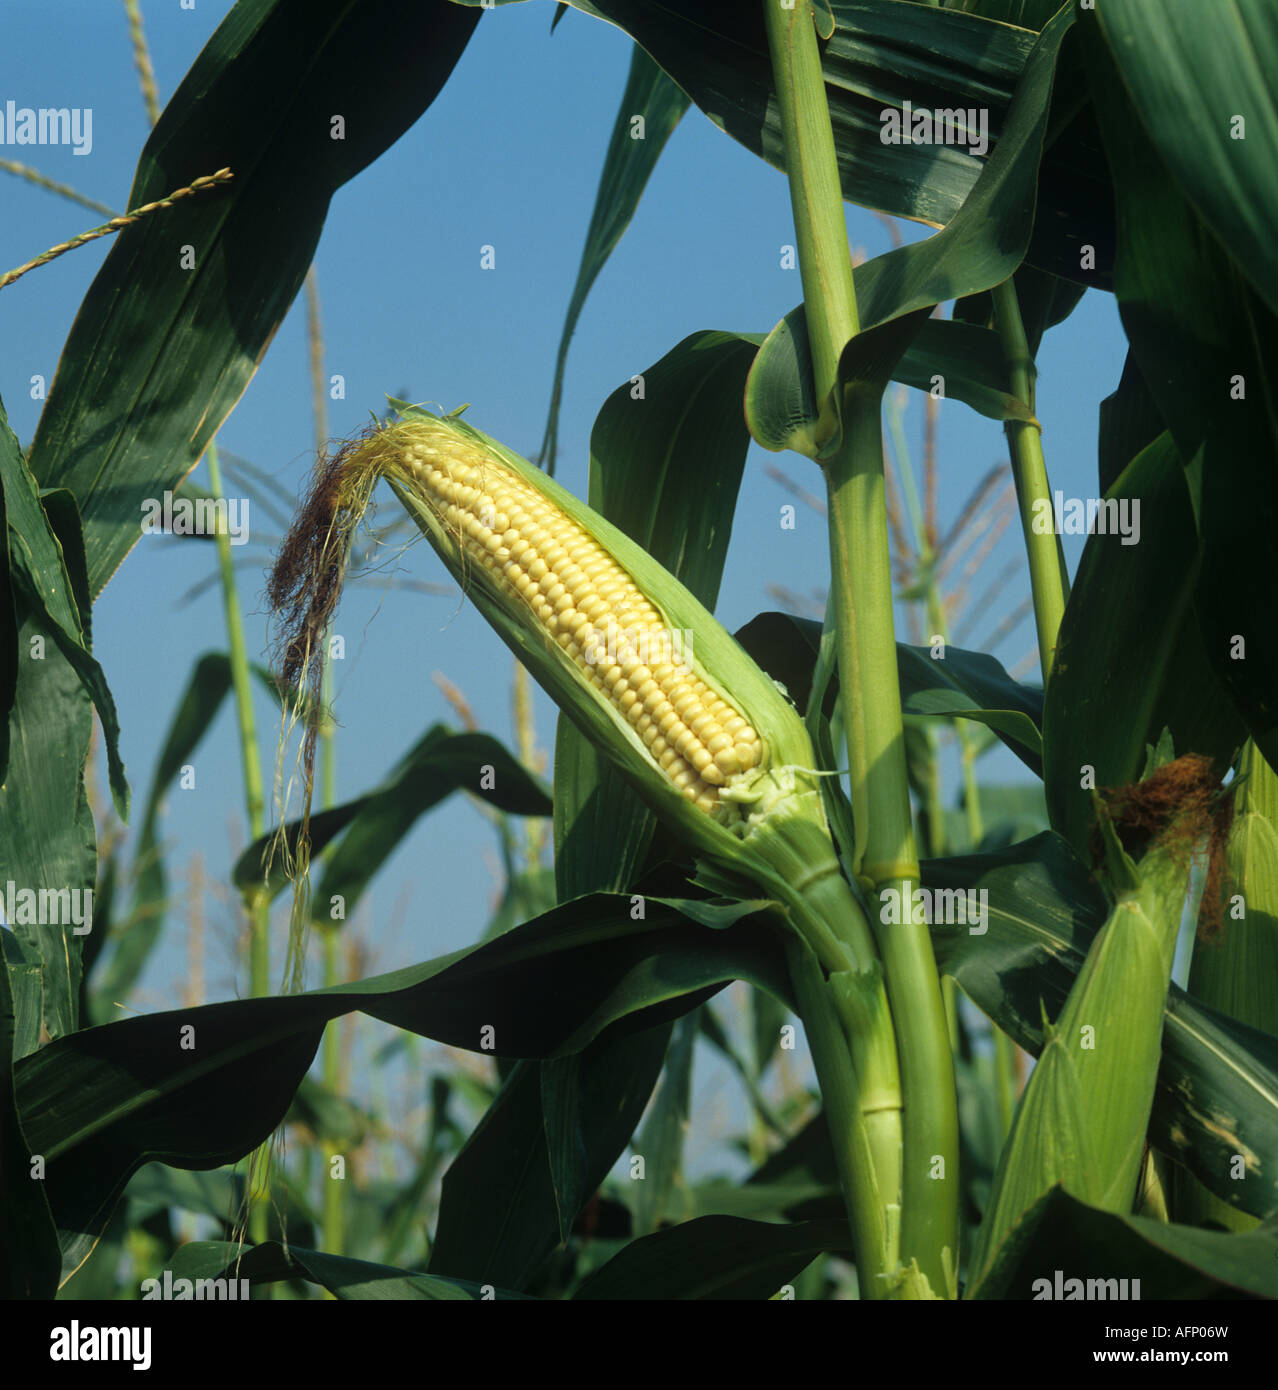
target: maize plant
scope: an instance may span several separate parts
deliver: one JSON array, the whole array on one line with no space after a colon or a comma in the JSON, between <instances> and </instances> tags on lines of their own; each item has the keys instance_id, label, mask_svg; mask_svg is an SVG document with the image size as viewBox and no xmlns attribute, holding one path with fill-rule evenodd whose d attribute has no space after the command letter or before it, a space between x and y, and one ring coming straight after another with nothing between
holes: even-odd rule
<instances>
[{"instance_id":1,"label":"maize plant","mask_svg":"<svg viewBox=\"0 0 1278 1390\"><path fill-rule=\"evenodd\" d=\"M111 246L77 313L51 386L9 346L8 376L41 385L0 419L0 1041L0 1262L9 1298L993 1301L1211 1300L1216 1333L1236 1332L1234 1307L1278 1296L1278 675L1273 646L1278 274L1278 19L1273 1L746 0L569 0L570 28L602 17L634 45L556 358L541 450L511 447L536 422L496 372L437 409L396 398L363 429L343 412L350 367L329 374L319 313L325 212L335 191L409 131L484 35L520 21L517 0L238 0L163 104L137 3L124 11L151 129L122 212L16 159L0 172L110 219L14 261L0 291L35 300L54 260L98 239ZM789 312L746 279L733 290L759 330L693 332L608 397L594 418L585 490L556 479L569 339L674 130L693 106L772 170ZM216 544L152 552L221 602L226 647L199 655L160 737L146 802L133 806L120 746L130 718L127 645L98 601L154 519ZM307 492L216 441L304 284L316 462ZM744 481L751 444L774 454L822 584L729 632L717 602L731 535L761 494ZM192 851L180 875L169 791L212 797L197 751L227 700L236 747L209 762L238 768L245 835L229 865ZM1044 392L1084 295L1116 306L1125 362L1104 398ZM423 693L407 671L465 605L514 657ZM414 304L413 371L431 392L485 330L445 318L445 274ZM422 950L487 862L445 800L471 804L497 839L498 890L446 955ZM83 1312L39 1330L52 1360L152 1359ZM92 145L87 110L17 108L0 111L0 143ZM338 754L426 715L385 778L339 791ZM439 220L406 193L355 205L373 235L407 217L431 249L401 286L426 284ZM731 1178L701 1161L715 1130L701 1092L711 1056L732 1080ZM369 956L391 940L390 862L412 882L408 964L374 974ZM1095 405L1101 425L1083 496L1066 496L1068 428ZM1091 1307L1053 1347L1088 1359L1130 1319ZM938 434L940 418L988 429L1007 460L988 472ZM412 661L362 710L347 684L393 646ZM225 990L206 979L206 936L221 921L235 973ZM847 205L892 227L892 248L863 256ZM381 596L356 649L345 645L358 585ZM923 392L923 486L910 453L908 390ZM515 743L486 729L508 670ZM994 656L1033 618L1026 671ZM470 215L481 194L451 181L448 226ZM1137 1358L1190 1359L1210 1328ZM241 603L244 569L268 571L263 605ZM240 493L277 531L236 527ZM638 330L626 309L607 328L627 354ZM1015 557L977 599L1006 535ZM941 483L970 499L944 526ZM961 631L983 617L997 625L978 651ZM536 724L559 715L552 762ZM163 961L172 997L145 992Z\"/></svg>"}]
</instances>

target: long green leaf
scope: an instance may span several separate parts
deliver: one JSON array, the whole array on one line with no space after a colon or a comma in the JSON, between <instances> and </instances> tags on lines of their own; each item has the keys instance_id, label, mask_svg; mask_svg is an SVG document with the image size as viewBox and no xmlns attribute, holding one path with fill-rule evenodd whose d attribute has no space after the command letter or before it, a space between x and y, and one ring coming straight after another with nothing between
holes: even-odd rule
<instances>
[{"instance_id":1,"label":"long green leaf","mask_svg":"<svg viewBox=\"0 0 1278 1390\"><path fill-rule=\"evenodd\" d=\"M540 779L523 767L505 747L489 735L475 732L456 733L441 723L432 726L377 789L314 815L309 826L311 851L317 854L345 830L346 834L326 858L324 876L314 898L315 920L344 921L375 874L422 815L456 791L467 790L507 814L547 816L552 812L549 792ZM289 883L280 856L271 857L275 831L260 837L239 856L232 878L242 892L263 888L269 858L272 877L263 890L273 897ZM286 831L295 845L300 822L290 822ZM332 915L340 907L341 917Z\"/></svg>"},{"instance_id":2,"label":"long green leaf","mask_svg":"<svg viewBox=\"0 0 1278 1390\"><path fill-rule=\"evenodd\" d=\"M693 1054L698 1028L698 1014L694 1012L683 1017L675 1024L661 1082L634 1145L634 1155L644 1161L643 1176L633 1186L634 1231L640 1235L655 1231L663 1220L680 1174L685 1130L688 1124Z\"/></svg>"},{"instance_id":3,"label":"long green leaf","mask_svg":"<svg viewBox=\"0 0 1278 1390\"><path fill-rule=\"evenodd\" d=\"M18 664L18 624L11 572L11 561L4 484L0 478L0 785L4 780L8 768L9 746L9 721L16 696Z\"/></svg>"},{"instance_id":4,"label":"long green leaf","mask_svg":"<svg viewBox=\"0 0 1278 1390\"><path fill-rule=\"evenodd\" d=\"M227 653L206 653L197 660L172 718L153 773L135 855L135 891L131 916L114 938L114 950L100 978L94 980L92 1016L98 1022L106 1021L116 1002L124 999L135 985L162 933L167 910L167 878L163 849L159 839L160 803L207 733L232 685ZM253 673L278 703L280 695L273 677L266 668L253 664Z\"/></svg>"},{"instance_id":5,"label":"long green leaf","mask_svg":"<svg viewBox=\"0 0 1278 1390\"><path fill-rule=\"evenodd\" d=\"M846 1254L852 1242L845 1221L812 1221L783 1224L750 1221L727 1216L706 1216L637 1240L583 1282L574 1299L650 1299L671 1300L770 1299L793 1280L818 1254L828 1251Z\"/></svg>"},{"instance_id":6,"label":"long green leaf","mask_svg":"<svg viewBox=\"0 0 1278 1390\"><path fill-rule=\"evenodd\" d=\"M1090 786L1103 787L1131 784L1141 776L1147 744L1156 744L1164 727L1170 730L1176 754L1199 753L1212 757L1222 773L1246 732L1216 681L1202 646L1192 602L1197 578L1197 541L1191 503L1176 450L1166 431L1128 466L1107 496L1115 508L1124 507L1134 545L1110 530L1088 538L1060 629L1057 656L1043 717L1045 782L1053 827L1085 855L1093 816Z\"/></svg>"},{"instance_id":7,"label":"long green leaf","mask_svg":"<svg viewBox=\"0 0 1278 1390\"><path fill-rule=\"evenodd\" d=\"M113 799L122 820L129 816L129 790L118 748L119 728L114 703L103 672L91 652L89 600L85 578L85 554L79 518L71 495L59 490L42 498L0 402L0 490L3 494L10 564L9 584L31 614L37 614L96 706L103 726ZM5 683L12 683L17 666L16 643L13 664Z\"/></svg>"},{"instance_id":8,"label":"long green leaf","mask_svg":"<svg viewBox=\"0 0 1278 1390\"><path fill-rule=\"evenodd\" d=\"M0 1278L0 1291L6 1299L50 1298L56 1288L59 1260L55 1227L43 1185L34 1169L31 1150L24 1135L13 1087L16 1025L7 966L0 963L0 1195L0 1246L6 1253Z\"/></svg>"},{"instance_id":9,"label":"long green leaf","mask_svg":"<svg viewBox=\"0 0 1278 1390\"><path fill-rule=\"evenodd\" d=\"M1006 364L1001 343L993 330L953 320L932 317L925 320L894 372L893 379L942 398L957 399L987 418L998 420L1019 420L1031 418L1029 407L1008 392Z\"/></svg>"},{"instance_id":10,"label":"long green leaf","mask_svg":"<svg viewBox=\"0 0 1278 1390\"><path fill-rule=\"evenodd\" d=\"M1036 37L1032 32L955 10L886 0L830 0L832 30L821 57L844 197L857 204L942 227L950 222L971 193L985 161L959 145L883 142L883 112L909 100L915 109L964 108L987 112L990 141L1006 134L1009 106ZM693 0L571 0L576 9L618 25L640 44L716 125L777 168L784 169L784 150L762 13L757 6ZM1113 236L1112 200L1086 123L1070 127L1050 151L1045 165L1041 205L1031 246L1031 263L1055 274L1106 287ZM1078 247L1085 241L1097 247L1097 270L1082 271ZM477 7L487 0L458 0Z\"/></svg>"},{"instance_id":11,"label":"long green leaf","mask_svg":"<svg viewBox=\"0 0 1278 1390\"><path fill-rule=\"evenodd\" d=\"M173 1281L222 1280L246 1279L254 1286L300 1277L329 1290L338 1300L407 1301L477 1301L486 1297L499 1302L527 1297L505 1289L486 1289L479 1285L307 1249L290 1242L287 1249L274 1240L244 1251L230 1242L191 1241L176 1250L167 1265ZM155 1296L161 1295L164 1285L161 1281ZM194 1286L186 1291L188 1296L194 1296Z\"/></svg>"},{"instance_id":12,"label":"long green leaf","mask_svg":"<svg viewBox=\"0 0 1278 1390\"><path fill-rule=\"evenodd\" d=\"M76 903L86 909L97 877L96 835L84 788L83 771L92 733L92 707L81 677L67 657L43 608L19 597L16 696L9 718L10 752L8 771L0 788L0 889L7 890L4 910L27 958L40 961L39 1021L54 1039L73 1032L79 1025L84 930L93 920L82 910L83 923L77 926L73 919ZM7 887L14 887L14 913L8 913ZM26 920L31 905L44 922ZM54 895L40 910L40 893ZM34 1040L24 1029L23 1046L31 1046Z\"/></svg>"},{"instance_id":13,"label":"long green leaf","mask_svg":"<svg viewBox=\"0 0 1278 1390\"><path fill-rule=\"evenodd\" d=\"M788 999L784 962L772 923L754 917L720 929L701 927L654 899L644 920L632 920L629 896L597 895L561 907L476 948L371 979L298 995L246 1000L154 1014L84 1030L19 1061L14 1070L18 1106L33 1150L48 1158L47 1194L56 1216L67 1274L86 1258L130 1175L153 1157L185 1167L209 1168L238 1159L265 1139L280 1121L309 1066L326 1021L357 1009L398 1027L459 1046L504 1057L560 1057L579 1052L611 1027L621 1049L628 1034L648 1030L693 1008L733 979L742 978ZM195 1049L180 1046L185 1028L194 1029Z\"/></svg>"},{"instance_id":14,"label":"long green leaf","mask_svg":"<svg viewBox=\"0 0 1278 1390\"><path fill-rule=\"evenodd\" d=\"M969 1296L980 1299L1123 1298L1121 1279L1125 1280L1128 1300L1198 1300L1250 1294L1267 1298L1278 1297L1278 1227L1242 1234L1199 1229L1138 1216L1103 1212L1056 1188L1040 1199L1008 1236L990 1270ZM1076 1288L1065 1281L1079 1279Z\"/></svg>"},{"instance_id":15,"label":"long green leaf","mask_svg":"<svg viewBox=\"0 0 1278 1390\"><path fill-rule=\"evenodd\" d=\"M611 134L577 277L567 310L556 358L549 413L539 461L553 476L558 444L558 420L568 348L590 289L627 228L660 155L689 104L689 99L637 45Z\"/></svg>"},{"instance_id":16,"label":"long green leaf","mask_svg":"<svg viewBox=\"0 0 1278 1390\"><path fill-rule=\"evenodd\" d=\"M31 469L42 486L65 486L75 495L83 518L90 590L96 597L139 537L142 504L178 488L242 393L304 280L333 193L393 143L429 106L451 72L479 16L439 0L240 0L212 36L169 103L143 149L128 206L154 201L226 166L233 182L173 206L122 231L79 309L31 449Z\"/></svg>"},{"instance_id":17,"label":"long green leaf","mask_svg":"<svg viewBox=\"0 0 1278 1390\"><path fill-rule=\"evenodd\" d=\"M1278 313L1278 264L1273 253L1273 227L1278 224L1278 187L1272 174L1278 165L1278 99L1272 77L1278 66L1278 11L1265 0L1230 0L1229 5L1205 5L1195 0L1106 0L1096 11L1099 27L1141 122L1182 192L1267 301L1270 309Z\"/></svg>"},{"instance_id":18,"label":"long green leaf","mask_svg":"<svg viewBox=\"0 0 1278 1390\"><path fill-rule=\"evenodd\" d=\"M1092 11L1080 28L1124 229L1115 264L1115 292L1133 353L1186 470L1200 542L1193 604L1205 658L1271 765L1278 764L1278 655L1268 634L1277 594L1269 553L1278 528L1278 378L1278 315L1244 275L1179 188L1143 126ZM1234 156L1244 183L1253 158L1236 142ZM1229 122L1213 95L1211 118ZM1193 157L1214 161L1214 145ZM1179 569L1167 572L1168 583L1178 583ZM1249 15L1254 7L1245 3L1236 13ZM1272 31L1272 18L1256 31ZM1213 93L1216 55L1212 53Z\"/></svg>"},{"instance_id":19,"label":"long green leaf","mask_svg":"<svg viewBox=\"0 0 1278 1390\"><path fill-rule=\"evenodd\" d=\"M898 672L905 715L944 715L970 719L988 725L1033 771L1040 775L1042 691L1015 682L997 660L985 654L950 646L934 659L931 649L898 643ZM800 709L807 705L823 624L771 611L757 616L735 634L745 648L774 679L780 681ZM837 680L832 680L826 695L827 708L832 708L837 694Z\"/></svg>"},{"instance_id":20,"label":"long green leaf","mask_svg":"<svg viewBox=\"0 0 1278 1390\"><path fill-rule=\"evenodd\" d=\"M521 1061L445 1176L441 1194L440 1217L430 1261L431 1273L523 1289L560 1240L562 1191L555 1193L548 1152L538 1065ZM599 1185L632 1134L649 1097L665 1056L670 1027L664 1024L634 1037L600 1038L567 1063L579 1073L574 1084L580 1091L579 1119L580 1173L573 1189L580 1201Z\"/></svg>"}]
</instances>

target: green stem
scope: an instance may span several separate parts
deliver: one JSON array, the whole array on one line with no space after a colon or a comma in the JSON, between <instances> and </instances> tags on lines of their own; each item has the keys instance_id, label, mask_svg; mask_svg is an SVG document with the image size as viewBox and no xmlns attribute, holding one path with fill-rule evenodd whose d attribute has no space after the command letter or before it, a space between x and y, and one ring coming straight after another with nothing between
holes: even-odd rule
<instances>
[{"instance_id":1,"label":"green stem","mask_svg":"<svg viewBox=\"0 0 1278 1390\"><path fill-rule=\"evenodd\" d=\"M1005 1139L1010 1132L1016 1096L1016 1044L991 1020L994 1049L993 1065L994 1069L997 1107L1001 1138ZM974 853L984 836L979 787L975 775L975 762L980 748L967 731L962 720L956 720L962 758L969 840ZM947 978L944 983L951 986L954 982Z\"/></svg>"},{"instance_id":2,"label":"green stem","mask_svg":"<svg viewBox=\"0 0 1278 1390\"><path fill-rule=\"evenodd\" d=\"M896 906L899 920L877 932L897 1036L905 1104L902 1255L907 1262L914 1257L936 1293L947 1290L957 1255L957 1106L949 1028L927 925L913 908L919 873L909 799L896 651L877 400L855 403L845 416L843 446L827 466L833 581L839 592L841 683L845 663L858 671L859 684L842 683L846 722L859 732L865 770L865 855L859 871L881 900ZM843 614L856 612L857 622L844 626Z\"/></svg>"},{"instance_id":3,"label":"green stem","mask_svg":"<svg viewBox=\"0 0 1278 1390\"><path fill-rule=\"evenodd\" d=\"M1059 630L1070 590L1061 542L1054 526L1044 529L1035 526L1036 517L1055 516L1038 421L1009 420L1005 424L1028 559L1042 675L1046 686L1052 667ZM1026 404L1032 416L1035 409L1035 363L1029 351L1013 277L993 289L994 321L1001 340L1008 368L1011 393Z\"/></svg>"},{"instance_id":4,"label":"green stem","mask_svg":"<svg viewBox=\"0 0 1278 1390\"><path fill-rule=\"evenodd\" d=\"M227 632L230 669L238 725L247 820L250 843L263 836L265 825L265 805L254 714L250 673L228 533L220 529L216 537ZM257 893L244 901L251 923L250 994L256 998L270 993L269 901ZM250 1162L250 1174L256 1171L258 1182L250 1185L250 1233L255 1243L263 1243L269 1235L267 1197L270 1183L270 1140L259 1147ZM219 501L224 495L217 447L211 442L206 452L212 496Z\"/></svg>"},{"instance_id":5,"label":"green stem","mask_svg":"<svg viewBox=\"0 0 1278 1390\"><path fill-rule=\"evenodd\" d=\"M865 850L858 870L878 894L893 895L901 921L878 932L898 1046L904 1102L904 1148L901 1259L915 1262L935 1294L950 1293L958 1254L958 1140L957 1103L948 1026L928 928L915 912L913 897L919 878L907 777L897 663L880 420L881 393L848 394L844 404L842 441L826 468L841 694L847 739L858 852ZM812 15L806 0L784 10L778 0L764 0L781 119L818 403L832 399L840 353L859 327L837 163Z\"/></svg>"},{"instance_id":6,"label":"green stem","mask_svg":"<svg viewBox=\"0 0 1278 1390\"><path fill-rule=\"evenodd\" d=\"M789 906L793 923L829 976L835 1010L843 1024L858 1100L858 1113L872 1161L879 1211L900 1211L903 1103L891 1010L872 934L861 907L832 854L828 864L805 880L794 880L777 894Z\"/></svg>"},{"instance_id":7,"label":"green stem","mask_svg":"<svg viewBox=\"0 0 1278 1390\"><path fill-rule=\"evenodd\" d=\"M829 1101L828 1115L835 1144L851 1147L840 1159L843 1191L866 1262L863 1274L876 1290L883 1289L882 1273L893 1273L887 1290L897 1292L895 1235L889 1245L890 1265L880 1268L879 1238L866 1235L870 1230L896 1232L899 1228L903 1108L890 1006L872 932L863 907L844 876L827 825L819 813L820 795L814 789L786 801L787 808L757 830L752 844L759 860L755 873L760 889L785 907L794 938L801 942L821 981L822 1007L831 1010L844 1035L838 1046L825 1045L818 1074L824 1096L827 1084L838 1084L840 1097Z\"/></svg>"},{"instance_id":8,"label":"green stem","mask_svg":"<svg viewBox=\"0 0 1278 1390\"><path fill-rule=\"evenodd\" d=\"M326 1139L321 1145L324 1158L322 1214L322 1248L328 1254L342 1254L344 1245L344 1181L332 1177L332 1159L339 1154L338 1146ZM336 805L336 762L334 736L335 726L330 714L333 697L333 676L330 641L326 640L322 693L323 710L318 732L321 767L321 802L324 809ZM333 1096L339 1095L341 1080L341 1043L338 1020L331 1020L325 1027L322 1046L322 1078L325 1089ZM340 983L340 930L336 923L328 922L320 926L325 988Z\"/></svg>"},{"instance_id":9,"label":"green stem","mask_svg":"<svg viewBox=\"0 0 1278 1390\"><path fill-rule=\"evenodd\" d=\"M965 728L960 728L958 736L960 745L963 773L966 811L969 837L973 853L977 850L984 836L983 819L980 802L980 795L975 772L976 746ZM957 724L962 725L962 721L958 719Z\"/></svg>"},{"instance_id":10,"label":"green stem","mask_svg":"<svg viewBox=\"0 0 1278 1390\"><path fill-rule=\"evenodd\" d=\"M932 771L928 784L927 809L928 815L928 844L924 849L925 856L935 858L942 857L946 853L947 837L944 807L942 796L939 763L938 741L934 730L928 726L926 734L929 761Z\"/></svg>"},{"instance_id":11,"label":"green stem","mask_svg":"<svg viewBox=\"0 0 1278 1390\"><path fill-rule=\"evenodd\" d=\"M786 164L795 228L817 400L822 406L828 401L836 383L839 358L848 341L859 332L859 320L836 155L814 25L809 0L798 0L788 9L777 0L763 0L786 153Z\"/></svg>"},{"instance_id":12,"label":"green stem","mask_svg":"<svg viewBox=\"0 0 1278 1390\"><path fill-rule=\"evenodd\" d=\"M852 1230L861 1296L867 1299L890 1297L897 1258L893 1246L895 1216L884 1207L876 1179L870 1139L861 1109L861 1097L832 990L811 950L800 940L791 936L787 942L790 971L805 1031L812 1052L825 1113Z\"/></svg>"},{"instance_id":13,"label":"green stem","mask_svg":"<svg viewBox=\"0 0 1278 1390\"><path fill-rule=\"evenodd\" d=\"M226 621L231 675L240 741L242 770L249 835L254 841L264 833L265 805L253 707L251 677L236 586L229 534L220 530L216 538ZM254 934L251 968L252 989L255 996L269 992L269 942L265 930ZM218 501L224 496L217 448L211 443L207 450L211 492ZM264 920L264 913L255 914L256 920Z\"/></svg>"},{"instance_id":14,"label":"green stem","mask_svg":"<svg viewBox=\"0 0 1278 1390\"><path fill-rule=\"evenodd\" d=\"M918 558L918 576L930 575L934 560L921 506L907 441L905 437L901 410L897 407L895 391L885 395L885 410L891 442L901 482L901 487L913 531L913 542Z\"/></svg>"},{"instance_id":15,"label":"green stem","mask_svg":"<svg viewBox=\"0 0 1278 1390\"><path fill-rule=\"evenodd\" d=\"M1017 1069L1017 1044L991 1019L990 1025L994 1048L993 1063L1000 1134L1004 1140L1010 1132L1015 1106L1019 1080ZM980 801L980 788L975 776L975 763L980 751L980 745L967 731L962 720L955 720L962 760L969 842L974 852L984 837L983 816Z\"/></svg>"},{"instance_id":16,"label":"green stem","mask_svg":"<svg viewBox=\"0 0 1278 1390\"><path fill-rule=\"evenodd\" d=\"M860 329L835 148L809 0L795 0L794 7L784 8L779 0L763 0L782 129L813 370L813 384L825 431L842 349ZM853 862L858 864L864 853L867 818L865 749L857 734L859 720L845 718L855 844ZM840 604L836 585L831 590L832 609L838 633L838 673L844 692L860 690L855 608ZM842 705L849 712L847 694Z\"/></svg>"},{"instance_id":17,"label":"green stem","mask_svg":"<svg viewBox=\"0 0 1278 1390\"><path fill-rule=\"evenodd\" d=\"M954 719L955 733L959 744L965 795L965 805L970 849L974 852L984 835L979 793L974 768L978 747L969 733L964 719ZM949 644L945 611L935 573L934 556L921 522L917 526L917 545L928 578L926 604L931 632ZM942 976L942 994L947 1020L952 1053L957 1057L961 1047L958 989L952 976ZM939 784L939 777L933 777L932 784L935 789Z\"/></svg>"}]
</instances>

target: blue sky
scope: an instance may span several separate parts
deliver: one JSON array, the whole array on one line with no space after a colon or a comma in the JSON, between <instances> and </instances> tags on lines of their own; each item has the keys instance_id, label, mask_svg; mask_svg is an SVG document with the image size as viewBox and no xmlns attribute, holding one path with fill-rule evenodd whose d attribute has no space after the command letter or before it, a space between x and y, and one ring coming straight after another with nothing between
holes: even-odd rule
<instances>
[{"instance_id":1,"label":"blue sky","mask_svg":"<svg viewBox=\"0 0 1278 1390\"><path fill-rule=\"evenodd\" d=\"M327 370L346 377L346 400L329 404L332 435L358 430L388 394L470 407L472 421L526 456L540 446L559 334L631 50L621 31L571 11L551 36L551 0L487 12L441 97L403 139L335 196L317 255ZM570 353L561 424L560 481L584 496L589 430L610 392L697 329L766 331L802 298L797 271L782 270L780 248L794 239L785 180L691 109L667 147L635 219L589 298ZM511 657L462 599L388 590L376 584L348 591L340 618L348 653L338 677L339 796L354 795L375 783L432 721L453 718L431 675L440 671L467 695L483 728L510 740ZM94 149L86 158L56 147L0 150L121 210L147 130L122 6L91 0L7 4L0 95L26 105L93 107ZM94 609L94 644L119 706L123 753L140 809L164 730L198 655L226 646L217 588L183 607L177 598L213 571L213 546L146 537L135 548ZM385 868L363 906L372 973L453 950L479 935L498 886L494 836L483 818L459 798L426 819ZM1052 484L1071 496L1094 494L1098 402L1116 386L1125 349L1113 298L1091 291L1067 323L1049 333L1040 357L1038 409ZM764 471L777 464L805 487L819 492L815 465L751 448L718 613L730 630L777 603L769 584L807 595L824 586L825 523L801 506L796 531L781 531L777 509L791 499ZM68 255L5 290L0 303L0 394L24 446L39 419L28 385L35 374L50 380L79 302L106 253L106 241ZM218 441L298 491L311 465L313 434L302 300L297 301ZM238 745L229 705L198 752L195 790L171 793L162 830L178 872L198 850L210 878L224 882L245 835ZM0 271L97 223L97 215L3 173ZM1008 457L1001 427L950 401L941 407L939 512L944 527L988 468ZM231 5L201 0L193 12L169 3L142 7L163 103ZM170 1007L185 950L173 931L147 977L143 1007ZM239 571L250 653L265 659L261 569ZM889 249L887 230L872 215L849 207L849 239L871 256ZM438 583L448 578L427 546L417 545L399 560L403 575ZM232 996L229 948L208 959L208 998ZM974 643L1028 590L1023 561L1006 595L971 635ZM994 653L1013 666L1034 642L1028 619ZM262 758L268 773L274 759L274 721L265 699L257 706ZM1019 763L1000 752L984 768L990 781L1024 781ZM1013 525L986 566L989 579L1021 548ZM922 398L911 392L905 427L918 460ZM205 909L225 938L234 914L226 896ZM544 746L553 735L552 708L538 695L538 731ZM481 245L496 247L496 270L480 270ZM1082 541L1065 538L1072 573Z\"/></svg>"}]
</instances>

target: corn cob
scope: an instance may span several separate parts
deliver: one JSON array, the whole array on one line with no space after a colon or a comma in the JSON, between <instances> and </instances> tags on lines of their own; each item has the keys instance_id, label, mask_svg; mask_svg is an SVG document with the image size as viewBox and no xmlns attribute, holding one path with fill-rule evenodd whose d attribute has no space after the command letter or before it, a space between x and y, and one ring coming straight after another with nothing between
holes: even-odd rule
<instances>
[{"instance_id":1,"label":"corn cob","mask_svg":"<svg viewBox=\"0 0 1278 1390\"><path fill-rule=\"evenodd\" d=\"M1233 822L1224 837L1226 850L1219 857L1222 882L1213 886L1210 870L1204 884L1187 991L1201 1002L1248 1026L1278 1035L1278 776L1250 738L1243 748L1234 782ZM1178 1219L1192 1225L1215 1224L1234 1231L1253 1230L1261 1221L1213 1194L1195 1178L1191 1178L1177 1191ZM1228 937L1222 934L1227 921Z\"/></svg>"},{"instance_id":2,"label":"corn cob","mask_svg":"<svg viewBox=\"0 0 1278 1390\"><path fill-rule=\"evenodd\" d=\"M469 562L481 565L501 591L523 605L640 736L651 759L687 800L712 813L728 780L757 766L763 751L758 734L731 704L712 690L680 657L666 623L629 575L583 527L480 446L453 433L417 428L402 454L403 467L419 486L419 493L454 532Z\"/></svg>"},{"instance_id":3,"label":"corn cob","mask_svg":"<svg viewBox=\"0 0 1278 1390\"><path fill-rule=\"evenodd\" d=\"M1089 1205L1119 1213L1130 1212L1135 1198L1160 1060L1164 1011L1188 879L1192 847L1201 831L1212 784L1209 760L1190 755L1165 767L1131 791L1157 807L1169 784L1185 796L1190 808L1167 821L1137 864L1128 856L1106 814L1102 812L1100 833L1107 852L1113 907L1094 939L1055 1025L1044 1016L1044 1046L1021 1100L996 1175L971 1265L975 1283L988 1271L1000 1245L1028 1209L1056 1183Z\"/></svg>"},{"instance_id":4,"label":"corn cob","mask_svg":"<svg viewBox=\"0 0 1278 1390\"><path fill-rule=\"evenodd\" d=\"M703 848L726 849L725 831L735 842L796 815L821 837L820 872L837 872L806 730L790 702L695 599L640 547L541 472L455 416L441 418L398 402L402 418L345 447L329 465L282 555L271 584L272 604L293 630L283 676L293 680L313 660L316 640L337 598L315 590L339 585L350 535L377 480L384 477L490 623L588 736L617 762L659 813L674 814L670 794L696 816L684 825ZM806 877L814 862L807 849L794 849L781 872Z\"/></svg>"},{"instance_id":5,"label":"corn cob","mask_svg":"<svg viewBox=\"0 0 1278 1390\"><path fill-rule=\"evenodd\" d=\"M562 709L688 846L786 904L828 971L868 970L878 959L865 918L842 876L826 819L814 753L806 728L790 700L675 577L634 541L530 463L462 420L392 400L400 418L346 445L320 467L310 497L285 542L268 585L270 603L284 629L281 676L291 686L304 676L318 697L323 636L336 608L352 538L379 479L387 482L486 619ZM304 785L309 786L315 734L309 730Z\"/></svg>"}]
</instances>

